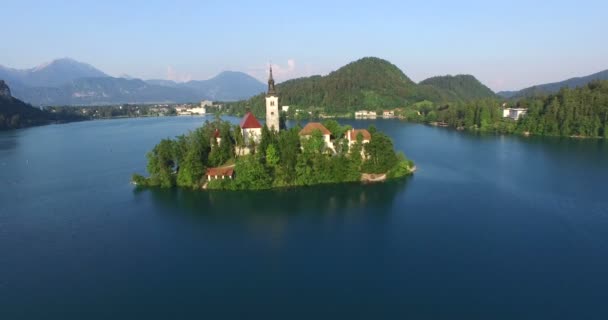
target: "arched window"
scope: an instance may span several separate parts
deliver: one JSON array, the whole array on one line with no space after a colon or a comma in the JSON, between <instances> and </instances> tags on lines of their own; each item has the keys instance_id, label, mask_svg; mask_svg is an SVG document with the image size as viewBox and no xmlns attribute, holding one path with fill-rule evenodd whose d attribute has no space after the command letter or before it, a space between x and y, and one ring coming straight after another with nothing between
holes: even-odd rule
<instances>
[{"instance_id":1,"label":"arched window","mask_svg":"<svg viewBox=\"0 0 608 320\"><path fill-rule=\"evenodd\" d=\"M270 104L270 106L274 106L274 101L271 101Z\"/></svg>"}]
</instances>

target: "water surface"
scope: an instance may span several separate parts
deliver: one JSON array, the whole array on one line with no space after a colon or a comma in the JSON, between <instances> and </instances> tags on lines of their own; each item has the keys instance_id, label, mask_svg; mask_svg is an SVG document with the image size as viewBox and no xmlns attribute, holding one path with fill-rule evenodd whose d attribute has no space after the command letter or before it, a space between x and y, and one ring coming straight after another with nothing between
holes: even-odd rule
<instances>
[{"instance_id":1,"label":"water surface","mask_svg":"<svg viewBox=\"0 0 608 320\"><path fill-rule=\"evenodd\" d=\"M601 319L608 317L607 291L608 285L608 144L602 141L502 136L481 136L390 120L345 121L361 128L372 123L394 139L396 147L416 162L419 169L414 176L401 181L374 185L346 185L263 192L202 192L171 190L135 190L128 180L133 172L145 173L145 155L161 138L177 136L202 124L200 116L97 121L47 126L0 133L0 319L75 318L131 318L164 319L169 317L246 318L326 318L330 317L444 319L532 318Z\"/></svg>"}]
</instances>

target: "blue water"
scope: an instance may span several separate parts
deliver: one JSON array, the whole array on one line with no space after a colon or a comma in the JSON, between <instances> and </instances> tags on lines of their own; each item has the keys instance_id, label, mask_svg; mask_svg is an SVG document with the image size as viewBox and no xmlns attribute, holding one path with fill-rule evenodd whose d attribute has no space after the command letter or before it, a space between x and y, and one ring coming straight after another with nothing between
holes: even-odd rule
<instances>
[{"instance_id":1,"label":"blue water","mask_svg":"<svg viewBox=\"0 0 608 320\"><path fill-rule=\"evenodd\" d=\"M394 139L396 147L417 163L417 174L402 181L372 185L349 185L262 192L202 192L171 190L135 190L129 181L132 172L145 173L145 155L161 138L177 136L200 125L203 117L174 117L81 122L0 133L0 319L266 318L471 319L608 319L608 144L602 141L504 136L482 136L390 120L344 121L362 128L372 123Z\"/></svg>"}]
</instances>

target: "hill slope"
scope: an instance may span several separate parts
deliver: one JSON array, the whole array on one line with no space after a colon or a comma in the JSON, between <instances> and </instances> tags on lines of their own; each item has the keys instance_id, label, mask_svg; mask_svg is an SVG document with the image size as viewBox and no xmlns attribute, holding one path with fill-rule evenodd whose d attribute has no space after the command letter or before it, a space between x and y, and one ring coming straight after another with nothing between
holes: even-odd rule
<instances>
[{"instance_id":1,"label":"hill slope","mask_svg":"<svg viewBox=\"0 0 608 320\"><path fill-rule=\"evenodd\" d=\"M437 76L424 80L419 83L420 86L429 86L438 89L438 93L444 95L439 98L444 101L470 100L496 97L496 95L491 89L484 85L473 76L471 75L457 75L455 76L448 75L444 76ZM436 98L429 100L438 100Z\"/></svg>"},{"instance_id":2,"label":"hill slope","mask_svg":"<svg viewBox=\"0 0 608 320\"><path fill-rule=\"evenodd\" d=\"M571 78L563 81L552 83L538 85L530 87L517 91L503 91L496 93L500 96L507 98L517 98L539 96L556 93L563 87L571 88L582 87L595 80L608 80L608 70L605 70L588 76Z\"/></svg>"},{"instance_id":3,"label":"hill slope","mask_svg":"<svg viewBox=\"0 0 608 320\"><path fill-rule=\"evenodd\" d=\"M50 113L33 107L11 96L11 91L4 81L0 80L0 130L8 129L12 129L30 126L46 124L53 121L81 120L72 115L63 115Z\"/></svg>"},{"instance_id":4,"label":"hill slope","mask_svg":"<svg viewBox=\"0 0 608 320\"><path fill-rule=\"evenodd\" d=\"M282 105L288 105L301 108L314 107L322 107L326 112L335 113L341 113L361 109L378 110L376 109L402 107L410 103L426 100L437 102L459 101L480 98L495 97L494 93L472 76L466 75L454 77L450 76L431 78L418 85L411 80L396 66L385 60L372 57L366 57L348 64L325 76L314 76L290 80L284 82L277 85ZM232 105L241 111L246 107L251 108L258 116L264 114L264 93L245 101L241 101Z\"/></svg>"},{"instance_id":5,"label":"hill slope","mask_svg":"<svg viewBox=\"0 0 608 320\"><path fill-rule=\"evenodd\" d=\"M314 76L290 80L284 82L277 85L281 100L281 104L303 107L321 107L330 112L345 112L355 108L372 108L393 107L403 105L406 100L416 95L416 84L412 81L398 68L387 61L378 58L366 57L351 63L325 76ZM250 105L255 109L263 107L264 93L242 103Z\"/></svg>"}]
</instances>

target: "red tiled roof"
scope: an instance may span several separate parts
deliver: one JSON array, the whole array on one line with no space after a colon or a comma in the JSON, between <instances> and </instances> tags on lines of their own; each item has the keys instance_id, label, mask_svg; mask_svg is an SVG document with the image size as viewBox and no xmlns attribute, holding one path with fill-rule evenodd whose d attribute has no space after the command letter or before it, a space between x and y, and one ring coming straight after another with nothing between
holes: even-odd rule
<instances>
[{"instance_id":1,"label":"red tiled roof","mask_svg":"<svg viewBox=\"0 0 608 320\"><path fill-rule=\"evenodd\" d=\"M316 122L309 122L299 133L299 135L312 135L312 134L315 130L319 130L324 135L331 135L331 132L324 126L320 123Z\"/></svg>"},{"instance_id":2,"label":"red tiled roof","mask_svg":"<svg viewBox=\"0 0 608 320\"><path fill-rule=\"evenodd\" d=\"M219 129L216 128L213 135L214 138L218 138L220 137L220 133Z\"/></svg>"},{"instance_id":3,"label":"red tiled roof","mask_svg":"<svg viewBox=\"0 0 608 320\"><path fill-rule=\"evenodd\" d=\"M349 139L355 141L357 140L357 137L359 133L361 133L363 137L363 140L366 140L371 141L371 135L368 130L364 129L353 129L348 131Z\"/></svg>"},{"instance_id":4,"label":"red tiled roof","mask_svg":"<svg viewBox=\"0 0 608 320\"><path fill-rule=\"evenodd\" d=\"M206 171L206 175L209 176L233 176L234 172L234 167L218 167L214 168L208 168Z\"/></svg>"},{"instance_id":5,"label":"red tiled roof","mask_svg":"<svg viewBox=\"0 0 608 320\"><path fill-rule=\"evenodd\" d=\"M262 126L259 122L251 112L247 112L247 113L243 118L240 124L240 127L244 129L258 128L262 128Z\"/></svg>"}]
</instances>

